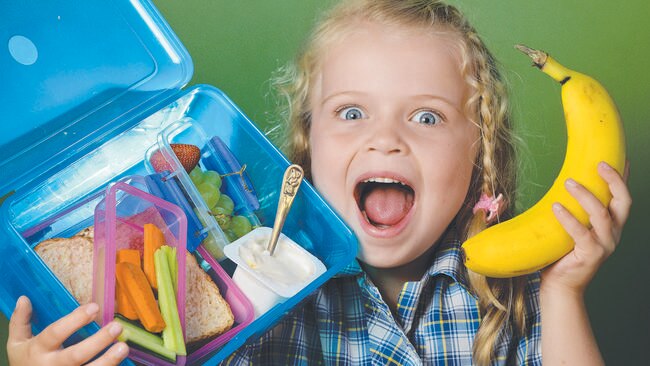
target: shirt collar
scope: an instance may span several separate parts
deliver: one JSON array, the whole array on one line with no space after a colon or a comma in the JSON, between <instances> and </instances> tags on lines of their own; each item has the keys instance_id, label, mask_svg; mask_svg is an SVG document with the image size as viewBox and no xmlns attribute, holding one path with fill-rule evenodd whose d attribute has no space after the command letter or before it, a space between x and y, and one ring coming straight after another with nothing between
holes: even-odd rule
<instances>
[{"instance_id":1,"label":"shirt collar","mask_svg":"<svg viewBox=\"0 0 650 366\"><path fill-rule=\"evenodd\" d=\"M468 288L463 261L461 246L457 231L453 223L442 237L435 250L434 260L426 273L427 277L434 277L438 275L445 275L449 277L453 280ZM361 275L363 271L357 259L355 259L335 275L332 277L336 278Z\"/></svg>"},{"instance_id":2,"label":"shirt collar","mask_svg":"<svg viewBox=\"0 0 650 366\"><path fill-rule=\"evenodd\" d=\"M447 231L439 242L435 251L434 260L427 273L430 278L438 275L445 275L464 286L467 287L466 271L464 265L460 239L459 241L457 230L452 226Z\"/></svg>"},{"instance_id":3,"label":"shirt collar","mask_svg":"<svg viewBox=\"0 0 650 366\"><path fill-rule=\"evenodd\" d=\"M359 275L363 273L363 272L357 259L355 258L353 261L332 277L335 278L353 276Z\"/></svg>"}]
</instances>

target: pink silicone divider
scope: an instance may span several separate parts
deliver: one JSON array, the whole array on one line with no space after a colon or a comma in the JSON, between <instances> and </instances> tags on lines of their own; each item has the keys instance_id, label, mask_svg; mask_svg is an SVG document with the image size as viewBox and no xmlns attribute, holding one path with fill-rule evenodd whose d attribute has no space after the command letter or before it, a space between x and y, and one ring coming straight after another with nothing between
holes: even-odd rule
<instances>
[{"instance_id":1,"label":"pink silicone divider","mask_svg":"<svg viewBox=\"0 0 650 366\"><path fill-rule=\"evenodd\" d=\"M141 249L143 244L144 224L149 223L155 224L163 232L167 245L177 248L178 274L177 294L176 298L181 326L185 334L185 306L186 282L185 278L187 222L184 212L177 206L122 181L108 187L105 199L97 205L95 210L94 271L93 300L99 304L102 326L112 321L115 316L115 271L116 251L122 249ZM186 361L186 356L177 356L175 364L132 347L128 357L143 365L167 365L184 366ZM142 183L136 178L132 178L131 184Z\"/></svg>"},{"instance_id":2,"label":"pink silicone divider","mask_svg":"<svg viewBox=\"0 0 650 366\"><path fill-rule=\"evenodd\" d=\"M233 314L235 322L234 327L218 336L195 351L188 354L187 363L193 364L205 356L216 351L230 340L239 332L254 320L254 310L252 304L231 278L202 245L197 248L198 252L211 267L214 273L208 273L220 290L221 294L229 305Z\"/></svg>"}]
</instances>

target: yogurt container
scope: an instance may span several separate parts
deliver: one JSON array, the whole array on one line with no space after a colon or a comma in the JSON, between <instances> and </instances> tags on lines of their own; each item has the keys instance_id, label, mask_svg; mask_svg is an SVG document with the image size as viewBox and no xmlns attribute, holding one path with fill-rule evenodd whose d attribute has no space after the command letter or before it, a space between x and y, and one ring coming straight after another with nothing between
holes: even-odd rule
<instances>
[{"instance_id":1,"label":"yogurt container","mask_svg":"<svg viewBox=\"0 0 650 366\"><path fill-rule=\"evenodd\" d=\"M272 232L272 228L266 227L259 227L223 248L225 255L238 265L232 278L253 305L256 319L277 304L281 303L293 296L326 271L325 265L317 258L284 234L280 234L274 254L270 255L266 248Z\"/></svg>"}]
</instances>

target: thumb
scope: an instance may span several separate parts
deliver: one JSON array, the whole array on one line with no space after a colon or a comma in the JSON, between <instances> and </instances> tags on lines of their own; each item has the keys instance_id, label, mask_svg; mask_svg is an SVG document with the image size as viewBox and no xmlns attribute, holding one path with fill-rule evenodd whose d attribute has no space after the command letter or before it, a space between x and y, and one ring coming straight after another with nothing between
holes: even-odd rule
<instances>
[{"instance_id":1,"label":"thumb","mask_svg":"<svg viewBox=\"0 0 650 366\"><path fill-rule=\"evenodd\" d=\"M9 323L8 342L19 342L27 340L32 337L31 323L30 321L32 313L32 306L30 300L25 296L20 296L16 303L15 309L10 319Z\"/></svg>"}]
</instances>

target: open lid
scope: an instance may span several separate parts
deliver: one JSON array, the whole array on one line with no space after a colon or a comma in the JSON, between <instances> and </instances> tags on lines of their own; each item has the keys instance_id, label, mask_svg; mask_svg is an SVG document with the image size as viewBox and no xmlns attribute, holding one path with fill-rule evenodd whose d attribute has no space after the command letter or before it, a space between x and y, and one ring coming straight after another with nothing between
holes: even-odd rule
<instances>
[{"instance_id":1,"label":"open lid","mask_svg":"<svg viewBox=\"0 0 650 366\"><path fill-rule=\"evenodd\" d=\"M92 0L76 1L52 0L46 1L25 0L21 1L3 1L0 5L0 103L4 111L0 128L0 196L33 180L65 161L73 158L98 141L104 141L137 122L134 118L168 99L190 80L193 70L191 58L183 46L153 5L147 0Z\"/></svg>"}]
</instances>

